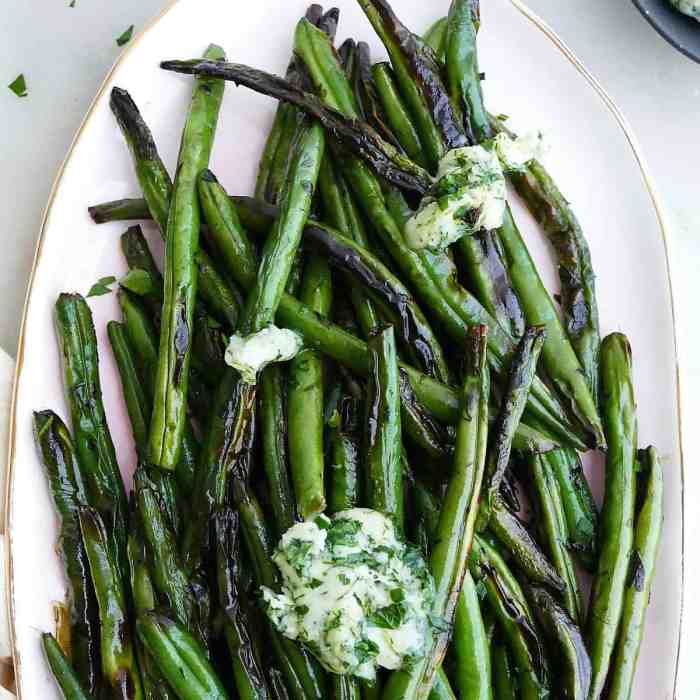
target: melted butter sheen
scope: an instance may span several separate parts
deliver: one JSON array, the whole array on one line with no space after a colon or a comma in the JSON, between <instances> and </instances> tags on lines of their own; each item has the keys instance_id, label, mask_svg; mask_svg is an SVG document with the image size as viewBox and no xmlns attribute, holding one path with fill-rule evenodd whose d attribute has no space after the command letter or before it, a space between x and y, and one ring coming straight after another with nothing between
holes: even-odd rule
<instances>
[{"instance_id":1,"label":"melted butter sheen","mask_svg":"<svg viewBox=\"0 0 700 700\"><path fill-rule=\"evenodd\" d=\"M268 616L282 635L305 642L328 671L374 680L378 666L393 670L405 667L424 654L432 636L430 612L434 594L434 586L425 563L418 552L397 539L393 523L381 513L368 509L358 508L337 513L332 520L324 516L293 526L283 536L273 558L282 576L281 593L263 587L262 592Z\"/></svg>"}]
</instances>

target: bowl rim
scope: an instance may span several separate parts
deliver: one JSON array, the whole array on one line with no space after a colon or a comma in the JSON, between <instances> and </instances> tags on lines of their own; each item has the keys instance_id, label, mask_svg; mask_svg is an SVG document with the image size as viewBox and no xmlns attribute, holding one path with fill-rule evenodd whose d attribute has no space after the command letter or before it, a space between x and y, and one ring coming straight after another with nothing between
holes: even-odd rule
<instances>
[{"instance_id":1,"label":"bowl rim","mask_svg":"<svg viewBox=\"0 0 700 700\"><path fill-rule=\"evenodd\" d=\"M647 22L651 25L656 32L678 51L691 60L700 64L700 44L695 51L689 48L678 40L666 27L666 25L659 20L657 15L649 11L645 6L642 0L632 0L633 3ZM696 21L689 17L685 17L689 22ZM675 10L681 17L684 17L683 13ZM700 36L700 23L698 23L698 32Z\"/></svg>"}]
</instances>

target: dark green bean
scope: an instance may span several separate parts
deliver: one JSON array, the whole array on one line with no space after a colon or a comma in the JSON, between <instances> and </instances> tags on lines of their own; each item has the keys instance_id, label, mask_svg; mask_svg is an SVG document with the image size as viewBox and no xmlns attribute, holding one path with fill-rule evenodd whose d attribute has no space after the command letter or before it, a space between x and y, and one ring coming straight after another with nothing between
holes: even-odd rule
<instances>
[{"instance_id":1,"label":"dark green bean","mask_svg":"<svg viewBox=\"0 0 700 700\"><path fill-rule=\"evenodd\" d=\"M49 483L51 495L60 520L59 548L70 587L69 607L71 644L71 659L78 677L87 691L94 693L98 690L100 673L99 625L97 601L91 583L89 565L80 530L79 507L87 503L86 489L77 459L75 448L67 428L58 416L51 411L34 412L34 428L35 438Z\"/></svg>"},{"instance_id":2,"label":"dark green bean","mask_svg":"<svg viewBox=\"0 0 700 700\"><path fill-rule=\"evenodd\" d=\"M69 662L55 638L49 632L42 634L42 643L44 652L57 684L61 690L65 700L90 700L91 694L85 691L81 684L81 680L71 666Z\"/></svg>"},{"instance_id":3,"label":"dark green bean","mask_svg":"<svg viewBox=\"0 0 700 700\"><path fill-rule=\"evenodd\" d=\"M393 327L387 325L368 341L370 365L366 411L365 445L366 501L370 507L388 515L393 521L399 533L404 531L403 481L402 477L399 375Z\"/></svg>"},{"instance_id":4,"label":"dark green bean","mask_svg":"<svg viewBox=\"0 0 700 700\"><path fill-rule=\"evenodd\" d=\"M258 412L260 423L262 450L262 463L266 477L268 496L272 510L273 520L277 534L281 536L296 521L296 507L290 478L288 459L285 372L280 366L272 365L264 369L261 375L258 397Z\"/></svg>"},{"instance_id":5,"label":"dark green bean","mask_svg":"<svg viewBox=\"0 0 700 700\"><path fill-rule=\"evenodd\" d=\"M142 698L141 680L134 652L129 623L127 603L121 572L117 562L113 557L107 532L102 519L95 509L83 506L79 510L80 526L90 566L91 576L99 608L100 618L101 654L102 672L105 680L112 689L114 696L128 700L137 700Z\"/></svg>"},{"instance_id":6,"label":"dark green bean","mask_svg":"<svg viewBox=\"0 0 700 700\"><path fill-rule=\"evenodd\" d=\"M633 527L636 483L635 464L637 449L637 424L635 398L632 380L631 349L627 338L619 333L613 333L604 339L601 349L601 403L608 447L606 459L605 495L600 524L600 552L597 571L594 580L588 617L588 639L593 671L590 698L596 700L601 696L606 682L623 609L630 558L632 553L634 534Z\"/></svg>"},{"instance_id":7,"label":"dark green bean","mask_svg":"<svg viewBox=\"0 0 700 700\"><path fill-rule=\"evenodd\" d=\"M343 395L340 399L336 410L329 421L330 432L329 447L330 466L327 472L327 487L328 513L335 513L356 507L359 499L359 477L358 473L360 456L360 450L358 430L359 426L359 407L356 399Z\"/></svg>"},{"instance_id":8,"label":"dark green bean","mask_svg":"<svg viewBox=\"0 0 700 700\"><path fill-rule=\"evenodd\" d=\"M215 514L214 524L216 539L217 578L220 604L226 617L224 629L232 664L234 681L240 700L273 700L263 670L261 650L256 642L255 629L239 584L240 568L239 514L227 508Z\"/></svg>"},{"instance_id":9,"label":"dark green bean","mask_svg":"<svg viewBox=\"0 0 700 700\"><path fill-rule=\"evenodd\" d=\"M490 606L506 639L515 664L520 686L520 697L524 700L544 700L550 697L548 673L543 647L536 630L534 619L521 588L496 550L484 539L475 534L472 557L470 563L471 572L476 581L483 581Z\"/></svg>"},{"instance_id":10,"label":"dark green bean","mask_svg":"<svg viewBox=\"0 0 700 700\"><path fill-rule=\"evenodd\" d=\"M528 597L543 630L556 644L556 655L559 661L559 667L562 671L558 684L560 696L568 700L588 700L591 681L591 662L580 629L547 590L532 585L528 590Z\"/></svg>"},{"instance_id":11,"label":"dark green bean","mask_svg":"<svg viewBox=\"0 0 700 700\"><path fill-rule=\"evenodd\" d=\"M63 361L64 383L70 408L76 451L87 491L89 504L96 508L108 525L111 551L123 576L127 571L126 553L127 523L128 509L125 490L118 464L104 409L99 375L97 341L91 313L87 302L78 294L61 294L56 303L56 317L57 333Z\"/></svg>"},{"instance_id":12,"label":"dark green bean","mask_svg":"<svg viewBox=\"0 0 700 700\"><path fill-rule=\"evenodd\" d=\"M253 573L257 585L277 589L277 572L271 559L272 547L268 530L262 511L257 501L246 484L241 479L234 479L233 484L234 497L240 517L241 534L251 561ZM317 664L306 650L280 634L267 621L266 628L274 656L285 679L291 697L295 700L322 700L324 696L324 677Z\"/></svg>"},{"instance_id":13,"label":"dark green bean","mask_svg":"<svg viewBox=\"0 0 700 700\"><path fill-rule=\"evenodd\" d=\"M153 612L144 612L137 617L136 627L138 634L163 676L181 700L228 700L228 696L207 658L205 651L196 639L188 633L186 629L161 614Z\"/></svg>"},{"instance_id":14,"label":"dark green bean","mask_svg":"<svg viewBox=\"0 0 700 700\"><path fill-rule=\"evenodd\" d=\"M650 447L640 453L640 459L645 485L641 501L641 506L635 521L634 546L630 562L630 568L613 664L608 682L609 686L607 697L611 700L627 700L631 698L635 671L639 654L647 608L659 550L663 518L663 473L655 447Z\"/></svg>"},{"instance_id":15,"label":"dark green bean","mask_svg":"<svg viewBox=\"0 0 700 700\"><path fill-rule=\"evenodd\" d=\"M564 584L563 601L568 614L577 625L583 622L583 605L573 559L568 547L569 541L569 534L558 482L555 478L546 455L538 455L530 458L528 462L533 491L535 496L534 501L537 513L537 523L541 538L546 546L546 550L560 578Z\"/></svg>"}]
</instances>

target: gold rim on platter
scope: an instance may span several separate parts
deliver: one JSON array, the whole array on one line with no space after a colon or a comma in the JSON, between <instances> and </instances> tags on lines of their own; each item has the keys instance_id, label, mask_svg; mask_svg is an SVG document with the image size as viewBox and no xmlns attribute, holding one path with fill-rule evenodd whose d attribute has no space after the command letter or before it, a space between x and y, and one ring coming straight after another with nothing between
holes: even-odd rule
<instances>
[{"instance_id":1,"label":"gold rim on platter","mask_svg":"<svg viewBox=\"0 0 700 700\"><path fill-rule=\"evenodd\" d=\"M105 77L82 122L75 135L55 178L43 216L31 270L21 318L20 333L10 408L9 439L6 480L4 533L6 546L5 569L12 655L14 665L17 697L21 699L21 666L16 644L15 628L13 562L10 538L10 527L12 512L12 492L17 424L17 397L19 382L23 366L27 314L38 264L42 251L45 234L55 198L66 167L81 136L115 72L130 53L159 21L177 4L179 0L170 0L165 8L145 26L118 58ZM681 594L679 628L675 662L674 698L677 690L683 621L685 565L685 466L683 453L679 366L677 343L676 318L670 265L668 228L661 201L635 135L619 107L599 82L548 24L520 0L508 0L520 13L542 32L545 36L588 83L602 101L623 133L641 173L644 184L652 202L658 223L664 249L673 327L674 358L676 369L676 379L678 427L678 439L681 473Z\"/></svg>"}]
</instances>

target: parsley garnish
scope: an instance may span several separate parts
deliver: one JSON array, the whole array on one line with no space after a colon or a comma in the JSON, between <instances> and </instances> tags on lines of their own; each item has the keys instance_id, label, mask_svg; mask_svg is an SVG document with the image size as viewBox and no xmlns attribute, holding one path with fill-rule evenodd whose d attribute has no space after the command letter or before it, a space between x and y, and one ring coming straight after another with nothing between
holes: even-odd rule
<instances>
[{"instance_id":1,"label":"parsley garnish","mask_svg":"<svg viewBox=\"0 0 700 700\"><path fill-rule=\"evenodd\" d=\"M377 644L372 641L367 639L364 639L356 642L354 649L360 665L377 656L379 652L379 648Z\"/></svg>"},{"instance_id":2,"label":"parsley garnish","mask_svg":"<svg viewBox=\"0 0 700 700\"><path fill-rule=\"evenodd\" d=\"M125 30L120 36L116 38L116 42L119 47L123 46L128 43L131 39L133 35L134 26L133 24Z\"/></svg>"},{"instance_id":3,"label":"parsley garnish","mask_svg":"<svg viewBox=\"0 0 700 700\"><path fill-rule=\"evenodd\" d=\"M25 78L23 74L19 74L15 80L8 86L11 91L17 96L22 98L27 96L28 94Z\"/></svg>"},{"instance_id":4,"label":"parsley garnish","mask_svg":"<svg viewBox=\"0 0 700 700\"><path fill-rule=\"evenodd\" d=\"M87 295L87 297L99 296L109 294L111 291L110 286L116 281L116 277L112 276L107 276L99 279L90 289Z\"/></svg>"},{"instance_id":5,"label":"parsley garnish","mask_svg":"<svg viewBox=\"0 0 700 700\"><path fill-rule=\"evenodd\" d=\"M328 531L327 540L328 544L332 547L339 546L352 546L356 544L356 536L362 527L359 521L347 519L340 519L333 522L332 528Z\"/></svg>"},{"instance_id":6,"label":"parsley garnish","mask_svg":"<svg viewBox=\"0 0 700 700\"><path fill-rule=\"evenodd\" d=\"M142 269L134 268L127 273L120 281L120 285L140 296L144 296L154 291L154 280L150 273Z\"/></svg>"},{"instance_id":7,"label":"parsley garnish","mask_svg":"<svg viewBox=\"0 0 700 700\"><path fill-rule=\"evenodd\" d=\"M407 609L404 603L396 602L375 611L369 618L370 624L385 629L397 629L402 625L407 613Z\"/></svg>"}]
</instances>

